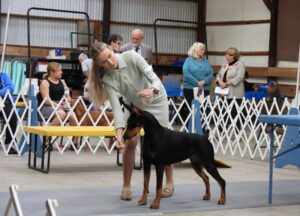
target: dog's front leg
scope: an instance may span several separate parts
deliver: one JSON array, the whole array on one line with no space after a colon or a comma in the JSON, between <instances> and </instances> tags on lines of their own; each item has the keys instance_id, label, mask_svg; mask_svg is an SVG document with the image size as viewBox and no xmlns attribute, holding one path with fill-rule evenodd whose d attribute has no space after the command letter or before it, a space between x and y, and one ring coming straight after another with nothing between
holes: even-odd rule
<instances>
[{"instance_id":1,"label":"dog's front leg","mask_svg":"<svg viewBox=\"0 0 300 216\"><path fill-rule=\"evenodd\" d=\"M156 195L154 200L150 207L150 208L154 209L158 209L160 205L160 201L162 194L162 186L163 178L164 166L160 165L155 165L156 171L156 176L157 180L156 178L157 183L156 188Z\"/></svg>"},{"instance_id":2,"label":"dog's front leg","mask_svg":"<svg viewBox=\"0 0 300 216\"><path fill-rule=\"evenodd\" d=\"M143 193L141 197L138 202L139 205L146 205L147 203L147 199L149 191L149 185L151 170L151 166L150 162L144 159L143 161L144 163L144 169L143 167L144 173L144 186Z\"/></svg>"}]
</instances>

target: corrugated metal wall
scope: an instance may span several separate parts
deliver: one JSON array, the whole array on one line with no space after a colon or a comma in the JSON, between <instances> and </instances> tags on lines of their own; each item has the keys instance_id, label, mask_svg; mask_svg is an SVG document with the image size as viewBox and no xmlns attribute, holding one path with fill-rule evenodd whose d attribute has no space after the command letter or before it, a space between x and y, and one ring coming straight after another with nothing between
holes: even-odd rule
<instances>
[{"instance_id":1,"label":"corrugated metal wall","mask_svg":"<svg viewBox=\"0 0 300 216\"><path fill-rule=\"evenodd\" d=\"M197 17L197 3L195 2L184 1L174 0L127 0L122 1L120 0L111 0L111 5L112 9L111 14L111 20L114 21L135 22L153 24L154 20L158 18L175 19L185 20L192 21L196 21Z\"/></svg>"},{"instance_id":2,"label":"corrugated metal wall","mask_svg":"<svg viewBox=\"0 0 300 216\"><path fill-rule=\"evenodd\" d=\"M27 10L31 7L38 7L56 9L79 11L83 11L88 13L91 19L102 19L103 5L103 1L101 0L44 0L2 0L2 7L1 12L6 13L10 5L11 9L11 14L20 14L27 15ZM35 46L58 47L70 47L70 32L76 32L77 26L75 20L66 21L42 20L32 18L30 24L31 30L31 45ZM27 24L25 18L21 18L11 17L10 19L7 40L7 44L20 45L27 45ZM74 19L84 19L85 15L80 15L74 14L32 10L29 15L59 17ZM1 18L1 32L4 32L6 22L6 18ZM1 43L3 43L4 34L1 34Z\"/></svg>"},{"instance_id":3,"label":"corrugated metal wall","mask_svg":"<svg viewBox=\"0 0 300 216\"><path fill-rule=\"evenodd\" d=\"M142 23L153 24L156 18L173 19L191 21L196 21L197 17L197 3L193 2L175 0L111 0L111 21L121 22ZM40 7L80 11L84 11L88 13L91 19L102 20L103 12L103 0L53 0L49 1L43 0L28 0L24 1L18 0L2 0L2 12L6 14L9 5L11 8L11 13L16 14L26 14L29 7ZM60 21L36 20L32 19L31 26L31 45L38 46L70 47L70 31L76 31L76 23L71 21ZM188 48L196 40L196 31L192 29L158 28L158 52L169 53L186 53ZM10 23L7 44L27 45L27 40L26 19L22 18L11 18ZM111 33L117 33L121 34L125 42L130 42L130 33L134 28L138 28L141 26L130 26L111 24ZM40 11L32 11L30 15L71 18L83 18L82 15L69 14ZM145 42L154 48L154 31L153 27L143 27L145 34ZM175 23L159 22L160 25L185 25ZM6 19L2 17L2 32L4 32ZM1 42L3 42L3 33L1 36Z\"/></svg>"},{"instance_id":4,"label":"corrugated metal wall","mask_svg":"<svg viewBox=\"0 0 300 216\"><path fill-rule=\"evenodd\" d=\"M31 45L34 46L57 47L70 47L70 32L76 32L76 24L72 22L58 22L53 20L49 21L33 19L30 23L31 29ZM22 18L10 18L8 33L7 38L7 44L20 45L27 45L27 21ZM1 26L5 26L6 22L6 18L1 20ZM1 34L1 42L3 42L4 34Z\"/></svg>"},{"instance_id":5,"label":"corrugated metal wall","mask_svg":"<svg viewBox=\"0 0 300 216\"><path fill-rule=\"evenodd\" d=\"M116 0L112 0L111 5L112 9L111 14L111 21L121 22L153 24L157 18L168 19L190 21L197 22L197 3L194 2L173 0L128 0L124 1ZM196 30L190 29L166 28L158 28L157 32L158 52L165 53L186 53L191 44L196 40ZM154 28L152 27L129 26L113 24L111 26L111 33L118 33L122 35L124 43L130 42L130 33L135 28L141 28L144 32L144 42L150 45L154 50ZM191 24L182 24L166 22L157 22L158 25L176 25L191 26Z\"/></svg>"},{"instance_id":6,"label":"corrugated metal wall","mask_svg":"<svg viewBox=\"0 0 300 216\"><path fill-rule=\"evenodd\" d=\"M87 10L86 5L86 0L2 0L2 12L7 12L7 9L10 5L11 9L11 13L18 14L27 14L27 10L31 7L51 8L52 9L72 10L75 11L85 11ZM74 18L83 18L83 16L81 15L63 13L59 13L43 11L33 11L29 13L31 14L29 15L45 16L55 17Z\"/></svg>"}]
</instances>

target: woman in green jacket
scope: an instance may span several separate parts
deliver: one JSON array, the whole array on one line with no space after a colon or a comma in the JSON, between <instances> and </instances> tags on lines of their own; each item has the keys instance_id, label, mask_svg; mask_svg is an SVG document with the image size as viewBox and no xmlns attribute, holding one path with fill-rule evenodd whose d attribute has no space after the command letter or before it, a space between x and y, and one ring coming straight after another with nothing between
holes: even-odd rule
<instances>
[{"instance_id":1,"label":"woman in green jacket","mask_svg":"<svg viewBox=\"0 0 300 216\"><path fill-rule=\"evenodd\" d=\"M139 108L151 112L157 118L162 126L168 127L168 123L169 113L167 95L165 90L160 80L153 71L152 67L140 55L133 51L128 51L121 54L114 54L113 50L106 44L101 42L95 42L92 47L91 55L93 59L93 69L88 81L90 98L96 106L103 104L107 97L111 104L114 116L114 124L117 136L117 148L124 149L123 156L123 189L121 195L121 200L131 200L132 196L130 183L134 164L135 151L139 138L138 136L128 141L124 142L123 138L123 133L126 126L126 120L119 101L118 93L126 97L126 99ZM163 197L170 197L173 193L173 177L172 166L166 166L166 185L164 189Z\"/></svg>"}]
</instances>

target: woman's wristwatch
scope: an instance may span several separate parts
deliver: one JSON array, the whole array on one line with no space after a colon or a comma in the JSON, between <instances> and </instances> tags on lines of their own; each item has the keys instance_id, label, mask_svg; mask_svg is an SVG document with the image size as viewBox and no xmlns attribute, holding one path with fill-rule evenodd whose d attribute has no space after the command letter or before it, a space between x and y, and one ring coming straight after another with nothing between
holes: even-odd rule
<instances>
[{"instance_id":1,"label":"woman's wristwatch","mask_svg":"<svg viewBox=\"0 0 300 216\"><path fill-rule=\"evenodd\" d=\"M153 87L152 86L153 93L156 95L159 93L159 90Z\"/></svg>"}]
</instances>

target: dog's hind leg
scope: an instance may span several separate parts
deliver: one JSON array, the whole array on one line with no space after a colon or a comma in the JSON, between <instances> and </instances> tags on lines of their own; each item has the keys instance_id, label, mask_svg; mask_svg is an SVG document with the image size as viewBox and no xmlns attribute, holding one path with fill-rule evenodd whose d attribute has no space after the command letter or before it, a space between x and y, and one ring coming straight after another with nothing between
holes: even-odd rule
<instances>
[{"instance_id":1,"label":"dog's hind leg","mask_svg":"<svg viewBox=\"0 0 300 216\"><path fill-rule=\"evenodd\" d=\"M147 203L147 199L149 192L149 185L151 170L151 164L148 162L144 160L143 163L144 161L143 171L144 169L144 186L143 193L141 197L138 202L139 205L146 205Z\"/></svg>"},{"instance_id":2,"label":"dog's hind leg","mask_svg":"<svg viewBox=\"0 0 300 216\"><path fill-rule=\"evenodd\" d=\"M218 183L220 185L221 191L220 200L219 198L218 204L223 205L226 203L226 199L225 190L226 184L225 180L221 177L215 165L213 164L206 164L204 166L207 171Z\"/></svg>"},{"instance_id":3,"label":"dog's hind leg","mask_svg":"<svg viewBox=\"0 0 300 216\"><path fill-rule=\"evenodd\" d=\"M160 202L162 194L162 183L163 179L164 167L163 165L155 165L156 171L156 184L157 182L156 189L156 195L154 200L150 207L150 208L154 209L158 209L160 205Z\"/></svg>"},{"instance_id":4,"label":"dog's hind leg","mask_svg":"<svg viewBox=\"0 0 300 216\"><path fill-rule=\"evenodd\" d=\"M210 184L208 176L204 173L202 165L199 161L191 160L191 164L196 173L201 177L205 185L205 194L203 196L203 200L210 200L211 193L210 190Z\"/></svg>"}]
</instances>

